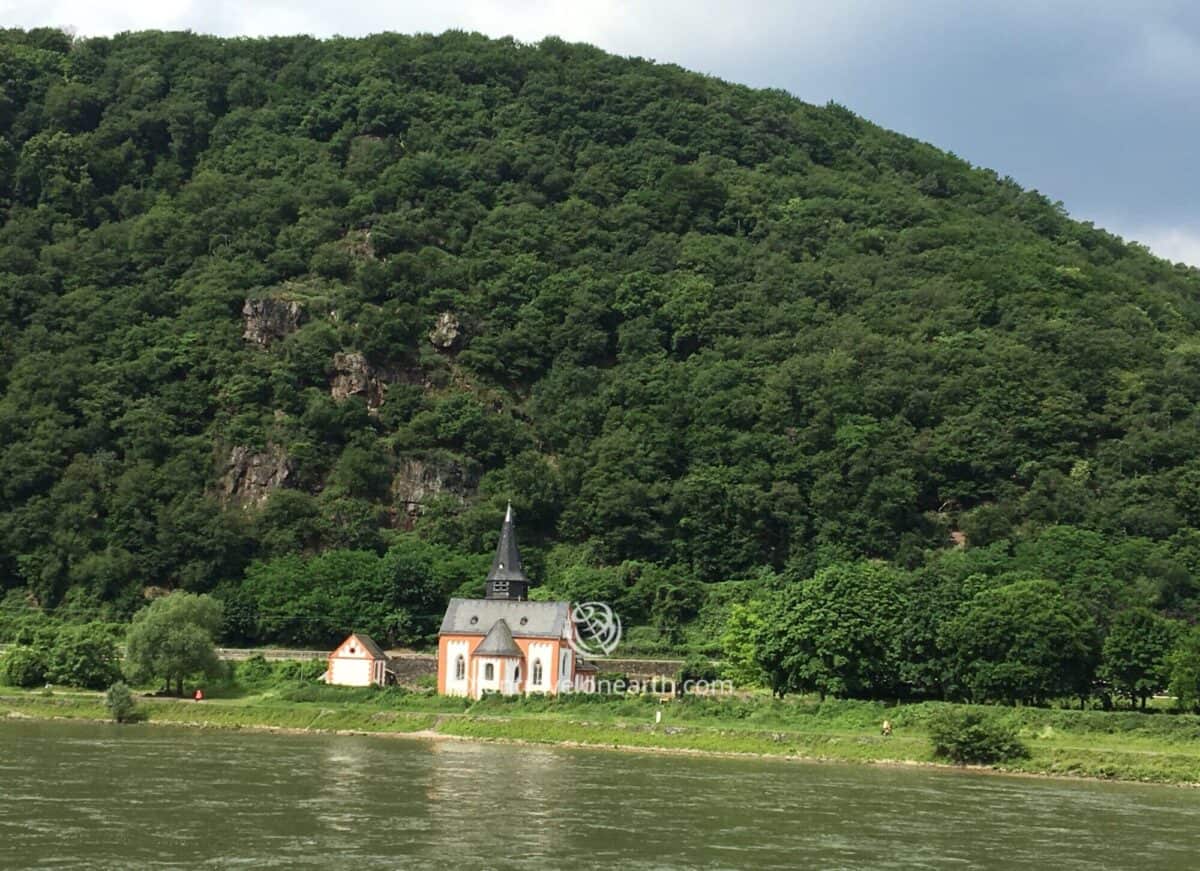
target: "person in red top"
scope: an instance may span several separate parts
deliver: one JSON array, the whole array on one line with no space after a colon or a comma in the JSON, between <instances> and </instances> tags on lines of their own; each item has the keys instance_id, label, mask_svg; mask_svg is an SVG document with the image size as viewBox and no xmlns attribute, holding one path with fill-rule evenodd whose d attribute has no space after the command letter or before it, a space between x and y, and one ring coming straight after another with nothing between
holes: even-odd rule
<instances>
[{"instance_id":1,"label":"person in red top","mask_svg":"<svg viewBox=\"0 0 1200 871\"><path fill-rule=\"evenodd\" d=\"M201 689L197 688L194 694L194 700L197 702L203 701L204 697L203 693Z\"/></svg>"}]
</instances>

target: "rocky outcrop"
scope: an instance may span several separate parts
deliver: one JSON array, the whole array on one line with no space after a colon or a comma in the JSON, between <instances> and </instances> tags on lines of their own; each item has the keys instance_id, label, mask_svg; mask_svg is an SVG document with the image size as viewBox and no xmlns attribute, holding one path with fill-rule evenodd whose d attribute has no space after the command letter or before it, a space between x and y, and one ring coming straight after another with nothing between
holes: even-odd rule
<instances>
[{"instance_id":1,"label":"rocky outcrop","mask_svg":"<svg viewBox=\"0 0 1200 871\"><path fill-rule=\"evenodd\" d=\"M361 261L375 260L376 256L371 239L371 234L369 229L350 230L344 237L342 243L348 253L354 258Z\"/></svg>"},{"instance_id":2,"label":"rocky outcrop","mask_svg":"<svg viewBox=\"0 0 1200 871\"><path fill-rule=\"evenodd\" d=\"M457 318L450 312L441 312L438 317L434 327L429 334L429 340L438 350L445 351L452 350L460 336L460 324Z\"/></svg>"},{"instance_id":3,"label":"rocky outcrop","mask_svg":"<svg viewBox=\"0 0 1200 871\"><path fill-rule=\"evenodd\" d=\"M394 525L409 528L422 511L422 506L434 497L448 495L461 502L476 489L478 482L476 474L458 461L448 458L404 458L399 461L391 487L395 508Z\"/></svg>"},{"instance_id":4,"label":"rocky outcrop","mask_svg":"<svg viewBox=\"0 0 1200 871\"><path fill-rule=\"evenodd\" d=\"M246 299L242 310L244 326L243 339L264 348L296 331L302 323L304 312L302 304L296 301L269 297L255 299Z\"/></svg>"},{"instance_id":5,"label":"rocky outcrop","mask_svg":"<svg viewBox=\"0 0 1200 871\"><path fill-rule=\"evenodd\" d=\"M227 501L235 501L245 505L261 505L274 490L285 486L293 471L292 463L281 446L268 443L266 451L256 452L245 446L236 446L231 449L222 478L223 495Z\"/></svg>"},{"instance_id":6,"label":"rocky outcrop","mask_svg":"<svg viewBox=\"0 0 1200 871\"><path fill-rule=\"evenodd\" d=\"M382 404L386 385L388 379L374 370L364 355L358 352L336 352L333 359L330 389L332 398L340 402L351 396L364 396L369 409L375 410Z\"/></svg>"}]
</instances>

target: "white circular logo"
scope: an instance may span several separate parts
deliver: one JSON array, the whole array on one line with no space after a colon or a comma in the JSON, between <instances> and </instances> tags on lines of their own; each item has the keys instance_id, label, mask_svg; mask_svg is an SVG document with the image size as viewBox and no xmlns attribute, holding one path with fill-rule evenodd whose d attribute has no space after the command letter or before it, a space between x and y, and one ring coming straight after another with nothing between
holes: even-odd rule
<instances>
[{"instance_id":1,"label":"white circular logo","mask_svg":"<svg viewBox=\"0 0 1200 871\"><path fill-rule=\"evenodd\" d=\"M608 656L616 649L621 637L622 629L619 617L607 604L600 602L577 603L572 607L571 618L575 629L568 644L580 656L592 658L602 658Z\"/></svg>"}]
</instances>

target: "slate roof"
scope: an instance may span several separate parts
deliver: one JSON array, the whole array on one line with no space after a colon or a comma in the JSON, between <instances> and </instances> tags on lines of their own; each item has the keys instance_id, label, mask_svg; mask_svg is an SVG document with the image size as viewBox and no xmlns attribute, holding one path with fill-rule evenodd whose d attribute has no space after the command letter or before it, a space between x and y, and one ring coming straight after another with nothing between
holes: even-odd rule
<instances>
[{"instance_id":1,"label":"slate roof","mask_svg":"<svg viewBox=\"0 0 1200 871\"><path fill-rule=\"evenodd\" d=\"M516 644L510 629L505 619L501 618L495 622L483 641L474 649L474 655L498 656L507 657L522 657L523 655L520 649Z\"/></svg>"},{"instance_id":2,"label":"slate roof","mask_svg":"<svg viewBox=\"0 0 1200 871\"><path fill-rule=\"evenodd\" d=\"M496 621L503 620L514 637L560 637L566 629L569 619L569 605L565 602L543 602L494 599L465 599L455 598L450 600L438 634L484 635L490 632Z\"/></svg>"},{"instance_id":3,"label":"slate roof","mask_svg":"<svg viewBox=\"0 0 1200 871\"><path fill-rule=\"evenodd\" d=\"M515 534L513 510L510 502L507 509L497 548L487 580L529 581L523 572L521 558Z\"/></svg>"}]
</instances>

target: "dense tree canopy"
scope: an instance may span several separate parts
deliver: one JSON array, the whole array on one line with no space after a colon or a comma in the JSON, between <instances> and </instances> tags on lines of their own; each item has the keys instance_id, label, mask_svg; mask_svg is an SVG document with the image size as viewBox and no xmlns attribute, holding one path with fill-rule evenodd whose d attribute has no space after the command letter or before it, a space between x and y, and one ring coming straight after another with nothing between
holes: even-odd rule
<instances>
[{"instance_id":1,"label":"dense tree canopy","mask_svg":"<svg viewBox=\"0 0 1200 871\"><path fill-rule=\"evenodd\" d=\"M174 688L176 695L182 695L184 680L200 675L215 676L221 671L214 644L215 637L221 626L221 604L210 596L178 591L156 599L135 615L128 633L124 667L132 679L141 683L160 679L165 682L165 689Z\"/></svg>"},{"instance_id":2,"label":"dense tree canopy","mask_svg":"<svg viewBox=\"0 0 1200 871\"><path fill-rule=\"evenodd\" d=\"M517 507L531 572L549 594L601 589L672 646L688 642L688 626L713 624L707 587L772 572L844 622L793 640L776 664L807 650L786 680L835 692L941 694L961 679L986 696L1002 688L1039 697L1057 688L1011 671L963 672L938 626L983 607L1019 619L1044 604L1062 619L1047 627L1071 652L1083 625L1100 641L1117 613L1140 606L1177 619L1200 616L1200 274L1068 217L1060 204L935 148L879 128L837 105L822 106L551 38L534 45L467 34L235 40L153 31L92 40L42 30L0 32L0 586L9 606L127 617L161 588L221 592L229 634L314 644L361 625L409 641L456 588L454 566L489 549L506 499ZM903 658L880 650L880 671L840 662L874 644L877 620L911 644ZM388 552L409 527L439 552ZM882 597L878 613L848 604L864 584ZM994 637L998 657L1022 639ZM329 626L293 619L315 609Z\"/></svg>"}]
</instances>

